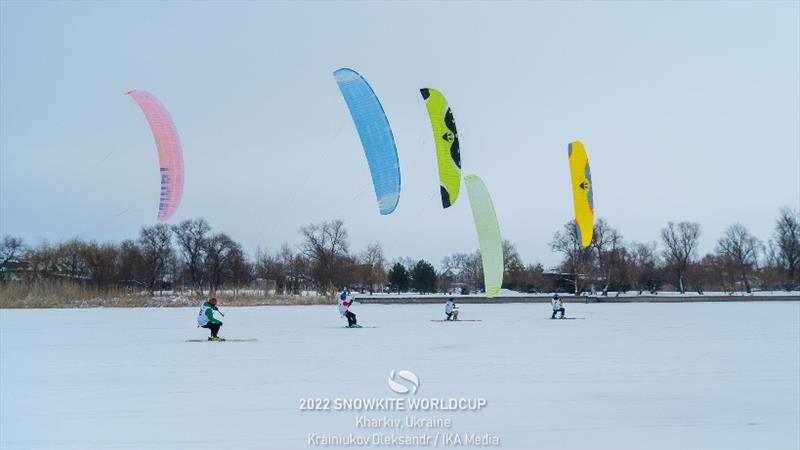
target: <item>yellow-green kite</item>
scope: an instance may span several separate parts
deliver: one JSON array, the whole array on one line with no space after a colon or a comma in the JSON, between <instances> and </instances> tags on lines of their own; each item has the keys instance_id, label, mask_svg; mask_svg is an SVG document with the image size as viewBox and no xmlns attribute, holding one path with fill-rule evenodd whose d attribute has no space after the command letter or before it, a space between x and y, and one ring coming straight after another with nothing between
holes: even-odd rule
<instances>
[{"instance_id":1,"label":"yellow-green kite","mask_svg":"<svg viewBox=\"0 0 800 450\"><path fill-rule=\"evenodd\" d=\"M495 297L500 291L502 285L504 264L502 243L499 226L491 197L485 185L477 175L467 175L464 179L478 235L484 275L485 292L487 298Z\"/></svg>"},{"instance_id":2,"label":"yellow-green kite","mask_svg":"<svg viewBox=\"0 0 800 450\"><path fill-rule=\"evenodd\" d=\"M440 191L443 208L447 208L455 203L459 194L461 175L461 164L459 142L454 119L452 112L444 96L437 90L430 88L424 88L420 90L426 105L430 119L433 132L437 156L440 185Z\"/></svg>"}]
</instances>

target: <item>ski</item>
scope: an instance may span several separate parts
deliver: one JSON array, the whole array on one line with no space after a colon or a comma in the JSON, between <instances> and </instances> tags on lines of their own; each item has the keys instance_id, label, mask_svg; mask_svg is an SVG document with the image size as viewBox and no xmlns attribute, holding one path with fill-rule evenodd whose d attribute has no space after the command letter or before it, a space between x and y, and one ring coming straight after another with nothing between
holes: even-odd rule
<instances>
[{"instance_id":1,"label":"ski","mask_svg":"<svg viewBox=\"0 0 800 450\"><path fill-rule=\"evenodd\" d=\"M364 326L359 325L355 326L344 326L343 328L349 329L366 328L379 328L376 326Z\"/></svg>"},{"instance_id":2,"label":"ski","mask_svg":"<svg viewBox=\"0 0 800 450\"><path fill-rule=\"evenodd\" d=\"M547 320L585 320L585 318L583 317L564 317L562 318L558 318L554 319L550 318L547 318Z\"/></svg>"},{"instance_id":3,"label":"ski","mask_svg":"<svg viewBox=\"0 0 800 450\"><path fill-rule=\"evenodd\" d=\"M257 338L250 338L246 339L222 339L218 340L198 339L186 339L186 342L257 342Z\"/></svg>"},{"instance_id":4,"label":"ski","mask_svg":"<svg viewBox=\"0 0 800 450\"><path fill-rule=\"evenodd\" d=\"M434 322L482 322L482 320L471 319L467 319L461 320L463 319L454 320L436 319L432 319L429 321Z\"/></svg>"}]
</instances>

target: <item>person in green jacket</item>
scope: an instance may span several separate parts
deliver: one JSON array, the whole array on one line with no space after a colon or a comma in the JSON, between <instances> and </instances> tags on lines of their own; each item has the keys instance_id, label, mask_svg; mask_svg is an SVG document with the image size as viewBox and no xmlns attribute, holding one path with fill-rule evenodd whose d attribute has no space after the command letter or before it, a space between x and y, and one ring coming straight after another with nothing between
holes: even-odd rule
<instances>
[{"instance_id":1,"label":"person in green jacket","mask_svg":"<svg viewBox=\"0 0 800 450\"><path fill-rule=\"evenodd\" d=\"M224 340L217 335L222 324L222 322L214 317L214 311L219 311L217 307L217 298L212 298L205 302L201 306L200 311L197 319L198 327L206 328L210 329L211 335L208 340Z\"/></svg>"}]
</instances>

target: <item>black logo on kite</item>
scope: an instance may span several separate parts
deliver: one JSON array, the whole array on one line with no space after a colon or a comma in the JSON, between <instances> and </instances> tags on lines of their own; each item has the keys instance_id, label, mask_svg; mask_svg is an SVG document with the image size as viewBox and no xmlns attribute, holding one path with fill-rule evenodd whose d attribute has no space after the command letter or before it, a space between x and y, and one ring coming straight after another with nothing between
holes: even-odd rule
<instances>
[{"instance_id":1,"label":"black logo on kite","mask_svg":"<svg viewBox=\"0 0 800 450\"><path fill-rule=\"evenodd\" d=\"M454 135L453 133L448 131L442 135L442 139L443 139L448 142L451 143L454 141Z\"/></svg>"},{"instance_id":2,"label":"black logo on kite","mask_svg":"<svg viewBox=\"0 0 800 450\"><path fill-rule=\"evenodd\" d=\"M461 168L460 161L460 151L457 133L454 118L451 109L448 107L445 114L445 124L448 130L443 137L447 141L451 143L451 148L450 150L451 156L454 162L459 169ZM449 135L452 139L447 139Z\"/></svg>"},{"instance_id":3,"label":"black logo on kite","mask_svg":"<svg viewBox=\"0 0 800 450\"><path fill-rule=\"evenodd\" d=\"M589 183L586 181L584 181L579 184L579 186L580 188L585 191L588 190L589 186Z\"/></svg>"}]
</instances>

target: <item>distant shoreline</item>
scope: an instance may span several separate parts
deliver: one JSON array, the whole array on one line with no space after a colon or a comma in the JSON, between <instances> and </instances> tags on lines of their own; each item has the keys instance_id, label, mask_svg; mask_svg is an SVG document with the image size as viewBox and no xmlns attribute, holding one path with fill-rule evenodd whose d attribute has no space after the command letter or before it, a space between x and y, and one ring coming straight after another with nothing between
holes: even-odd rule
<instances>
[{"instance_id":1,"label":"distant shoreline","mask_svg":"<svg viewBox=\"0 0 800 450\"><path fill-rule=\"evenodd\" d=\"M166 297L130 296L132 297L112 297L108 298L15 300L0 298L0 310L21 309L71 309L94 308L155 308L194 307L203 302L204 298L178 296ZM642 296L626 296L614 297L561 295L562 300L567 304L628 303L692 303L715 302L773 302L800 301L800 295L715 295L702 296L695 294L683 296L679 294L666 294ZM361 304L378 304L385 305L398 304L407 305L442 304L452 297L459 304L541 304L550 302L550 294L525 296L500 296L490 299L479 296L448 296L444 295L414 296L394 296L390 295L364 296L354 295L355 302ZM336 299L317 296L246 297L228 298L219 295L221 307L281 306L336 305Z\"/></svg>"},{"instance_id":2,"label":"distant shoreline","mask_svg":"<svg viewBox=\"0 0 800 450\"><path fill-rule=\"evenodd\" d=\"M696 295L684 296L680 294L608 297L596 296L573 296L561 295L562 300L566 303L689 303L714 302L748 302L771 301L800 301L800 295L714 295L710 296ZM437 304L446 302L449 296L401 297L393 298L389 295L377 296L357 296L354 301L365 304ZM550 295L546 296L500 296L490 299L482 297L468 297L452 296L457 303L471 304L512 303L550 303Z\"/></svg>"}]
</instances>

